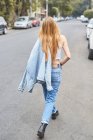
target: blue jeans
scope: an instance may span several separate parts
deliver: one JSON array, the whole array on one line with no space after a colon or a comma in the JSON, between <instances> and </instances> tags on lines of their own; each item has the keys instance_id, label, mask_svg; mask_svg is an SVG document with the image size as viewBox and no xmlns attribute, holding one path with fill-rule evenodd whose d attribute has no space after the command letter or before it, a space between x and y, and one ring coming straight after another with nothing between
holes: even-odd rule
<instances>
[{"instance_id":1,"label":"blue jeans","mask_svg":"<svg viewBox=\"0 0 93 140\"><path fill-rule=\"evenodd\" d=\"M45 106L44 111L42 117L42 121L40 122L45 123L47 123L48 124L51 117L52 113L55 113L57 109L55 106L56 97L58 92L59 87L61 80L61 73L62 69L60 65L59 64L57 68L52 68L51 75L51 81L53 89L52 91L48 91L46 87L46 83L42 84L43 90L45 101Z\"/></svg>"}]
</instances>

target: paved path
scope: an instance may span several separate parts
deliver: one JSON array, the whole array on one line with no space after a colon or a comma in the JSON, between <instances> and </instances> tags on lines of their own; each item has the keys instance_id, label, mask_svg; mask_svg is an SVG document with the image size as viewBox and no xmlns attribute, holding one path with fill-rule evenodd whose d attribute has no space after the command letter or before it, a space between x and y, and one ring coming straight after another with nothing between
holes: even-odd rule
<instances>
[{"instance_id":1,"label":"paved path","mask_svg":"<svg viewBox=\"0 0 93 140\"><path fill-rule=\"evenodd\" d=\"M9 31L8 35L2 36L0 34L0 140L38 140L36 135L40 122L44 104L42 89L40 85L36 85L32 94L26 92L22 94L17 91L18 85L21 79L23 73L32 48L35 42L38 35L38 28L33 28L28 30L23 30ZM88 53L86 37L86 29L85 25L79 22L75 21L69 21L63 22L58 23L62 33L67 36L69 47L71 52L72 58L67 64L63 66L63 80L60 87L59 94L57 101L57 105L59 109L60 113L59 118L55 121L51 121L47 128L45 136L45 140L93 140L93 61L88 60Z\"/></svg>"}]
</instances>

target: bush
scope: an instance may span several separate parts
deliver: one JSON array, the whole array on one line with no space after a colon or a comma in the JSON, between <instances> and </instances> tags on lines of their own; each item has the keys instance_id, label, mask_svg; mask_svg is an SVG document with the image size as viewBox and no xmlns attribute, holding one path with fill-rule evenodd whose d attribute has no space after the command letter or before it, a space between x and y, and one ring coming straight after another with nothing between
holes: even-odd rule
<instances>
[{"instance_id":1,"label":"bush","mask_svg":"<svg viewBox=\"0 0 93 140\"><path fill-rule=\"evenodd\" d=\"M56 7L52 7L51 12L51 16L58 16L58 8Z\"/></svg>"},{"instance_id":2,"label":"bush","mask_svg":"<svg viewBox=\"0 0 93 140\"><path fill-rule=\"evenodd\" d=\"M84 11L84 16L90 18L88 19L93 18L93 9L89 9Z\"/></svg>"}]
</instances>

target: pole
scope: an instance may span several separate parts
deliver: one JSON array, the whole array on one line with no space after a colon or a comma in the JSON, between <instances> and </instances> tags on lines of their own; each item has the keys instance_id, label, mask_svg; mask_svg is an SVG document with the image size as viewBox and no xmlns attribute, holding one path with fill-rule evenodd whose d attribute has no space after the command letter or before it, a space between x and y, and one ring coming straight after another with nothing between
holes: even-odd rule
<instances>
[{"instance_id":1,"label":"pole","mask_svg":"<svg viewBox=\"0 0 93 140\"><path fill-rule=\"evenodd\" d=\"M92 0L89 0L89 9L93 8L92 7Z\"/></svg>"},{"instance_id":2,"label":"pole","mask_svg":"<svg viewBox=\"0 0 93 140\"><path fill-rule=\"evenodd\" d=\"M46 18L48 15L48 0L46 0Z\"/></svg>"},{"instance_id":3,"label":"pole","mask_svg":"<svg viewBox=\"0 0 93 140\"><path fill-rule=\"evenodd\" d=\"M92 9L93 7L93 0L92 1Z\"/></svg>"},{"instance_id":4,"label":"pole","mask_svg":"<svg viewBox=\"0 0 93 140\"><path fill-rule=\"evenodd\" d=\"M30 4L30 18L32 15L32 0L29 0Z\"/></svg>"}]
</instances>

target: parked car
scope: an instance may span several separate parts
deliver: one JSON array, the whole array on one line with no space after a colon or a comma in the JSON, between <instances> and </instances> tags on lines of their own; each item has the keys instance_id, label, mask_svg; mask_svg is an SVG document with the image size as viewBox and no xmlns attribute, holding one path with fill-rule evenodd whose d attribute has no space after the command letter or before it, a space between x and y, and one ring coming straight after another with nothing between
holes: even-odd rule
<instances>
[{"instance_id":1,"label":"parked car","mask_svg":"<svg viewBox=\"0 0 93 140\"><path fill-rule=\"evenodd\" d=\"M56 23L58 21L58 17L54 16L53 18Z\"/></svg>"},{"instance_id":2,"label":"parked car","mask_svg":"<svg viewBox=\"0 0 93 140\"><path fill-rule=\"evenodd\" d=\"M0 34L6 34L7 32L7 24L4 18L0 16Z\"/></svg>"},{"instance_id":3,"label":"parked car","mask_svg":"<svg viewBox=\"0 0 93 140\"><path fill-rule=\"evenodd\" d=\"M80 20L81 20L81 17L78 17L75 19Z\"/></svg>"},{"instance_id":4,"label":"parked car","mask_svg":"<svg viewBox=\"0 0 93 140\"><path fill-rule=\"evenodd\" d=\"M81 19L81 22L86 23L88 23L88 19L89 18L85 17Z\"/></svg>"},{"instance_id":5,"label":"parked car","mask_svg":"<svg viewBox=\"0 0 93 140\"><path fill-rule=\"evenodd\" d=\"M35 27L40 26L40 20L34 17L31 17L30 19L32 22L32 26Z\"/></svg>"},{"instance_id":6,"label":"parked car","mask_svg":"<svg viewBox=\"0 0 93 140\"><path fill-rule=\"evenodd\" d=\"M58 17L57 22L60 22L65 20L64 17Z\"/></svg>"},{"instance_id":7,"label":"parked car","mask_svg":"<svg viewBox=\"0 0 93 140\"><path fill-rule=\"evenodd\" d=\"M57 21L60 22L62 21L62 18L60 17L58 17Z\"/></svg>"},{"instance_id":8,"label":"parked car","mask_svg":"<svg viewBox=\"0 0 93 140\"><path fill-rule=\"evenodd\" d=\"M80 16L80 21L84 23L88 23L88 18L83 15Z\"/></svg>"},{"instance_id":9,"label":"parked car","mask_svg":"<svg viewBox=\"0 0 93 140\"><path fill-rule=\"evenodd\" d=\"M89 37L93 28L93 18L91 18L87 26L86 37L88 40L89 38Z\"/></svg>"},{"instance_id":10,"label":"parked car","mask_svg":"<svg viewBox=\"0 0 93 140\"><path fill-rule=\"evenodd\" d=\"M33 27L32 26L32 21L29 16L22 16L18 18L14 23L14 28L24 28L25 29Z\"/></svg>"},{"instance_id":11,"label":"parked car","mask_svg":"<svg viewBox=\"0 0 93 140\"><path fill-rule=\"evenodd\" d=\"M69 20L71 19L67 16L66 18L65 16L65 21Z\"/></svg>"},{"instance_id":12,"label":"parked car","mask_svg":"<svg viewBox=\"0 0 93 140\"><path fill-rule=\"evenodd\" d=\"M72 20L74 18L72 16L69 16L65 17L66 22L68 20Z\"/></svg>"},{"instance_id":13,"label":"parked car","mask_svg":"<svg viewBox=\"0 0 93 140\"><path fill-rule=\"evenodd\" d=\"M89 53L89 54L88 58L92 60L93 60L93 30L92 28L89 38L88 42L89 41L88 43Z\"/></svg>"}]
</instances>

